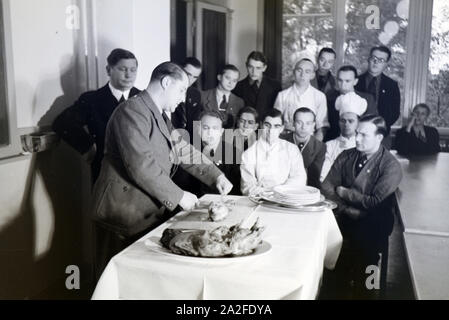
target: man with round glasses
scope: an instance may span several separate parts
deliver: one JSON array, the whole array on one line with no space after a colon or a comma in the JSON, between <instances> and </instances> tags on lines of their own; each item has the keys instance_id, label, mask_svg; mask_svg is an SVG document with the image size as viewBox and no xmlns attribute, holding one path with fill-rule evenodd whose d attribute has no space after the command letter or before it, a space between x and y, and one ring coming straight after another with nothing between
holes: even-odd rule
<instances>
[{"instance_id":1,"label":"man with round glasses","mask_svg":"<svg viewBox=\"0 0 449 320\"><path fill-rule=\"evenodd\" d=\"M357 91L370 93L374 98L377 109L377 113L384 118L389 132L391 127L397 120L400 114L400 93L398 83L394 80L384 74L385 69L386 69L391 58L391 53L390 49L384 46L378 46L371 49L368 61L368 70L360 76L359 80L355 88ZM388 138L384 143L387 146L392 145Z\"/></svg>"}]
</instances>

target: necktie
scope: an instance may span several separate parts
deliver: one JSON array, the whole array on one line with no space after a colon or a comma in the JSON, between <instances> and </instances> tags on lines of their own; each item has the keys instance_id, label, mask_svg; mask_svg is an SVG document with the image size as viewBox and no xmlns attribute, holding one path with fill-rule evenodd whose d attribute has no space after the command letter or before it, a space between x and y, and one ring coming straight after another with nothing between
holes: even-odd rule
<instances>
[{"instance_id":1,"label":"necktie","mask_svg":"<svg viewBox=\"0 0 449 320\"><path fill-rule=\"evenodd\" d=\"M363 155L359 157L356 163L356 175L357 177L365 165L368 160L367 156L365 155Z\"/></svg>"},{"instance_id":2,"label":"necktie","mask_svg":"<svg viewBox=\"0 0 449 320\"><path fill-rule=\"evenodd\" d=\"M257 97L257 95L259 90L258 81L254 81L252 85L252 89L254 92Z\"/></svg>"},{"instance_id":3,"label":"necktie","mask_svg":"<svg viewBox=\"0 0 449 320\"><path fill-rule=\"evenodd\" d=\"M373 77L370 82L367 89L367 92L372 94L375 100L377 101L377 78L375 77Z\"/></svg>"},{"instance_id":4,"label":"necktie","mask_svg":"<svg viewBox=\"0 0 449 320\"><path fill-rule=\"evenodd\" d=\"M119 104L125 101L125 100L123 93L119 101Z\"/></svg>"},{"instance_id":5,"label":"necktie","mask_svg":"<svg viewBox=\"0 0 449 320\"><path fill-rule=\"evenodd\" d=\"M225 111L227 110L227 106L226 97L227 96L223 95L223 98L221 102L219 107L219 111Z\"/></svg>"}]
</instances>

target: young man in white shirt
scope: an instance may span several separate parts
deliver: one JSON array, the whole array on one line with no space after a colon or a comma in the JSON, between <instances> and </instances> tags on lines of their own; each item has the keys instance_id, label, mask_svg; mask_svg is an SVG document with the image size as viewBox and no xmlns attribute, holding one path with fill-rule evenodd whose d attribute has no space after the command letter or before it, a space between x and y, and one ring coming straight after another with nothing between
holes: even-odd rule
<instances>
[{"instance_id":1,"label":"young man in white shirt","mask_svg":"<svg viewBox=\"0 0 449 320\"><path fill-rule=\"evenodd\" d=\"M334 162L340 153L348 149L355 148L357 144L355 140L359 117L367 111L367 104L366 100L359 96L354 92L350 92L338 97L335 104L335 108L339 113L339 122L341 135L337 138L326 142L326 154L321 173L320 182L324 181Z\"/></svg>"},{"instance_id":2,"label":"young man in white shirt","mask_svg":"<svg viewBox=\"0 0 449 320\"><path fill-rule=\"evenodd\" d=\"M307 178L301 154L297 146L285 140L280 139L280 135L284 128L282 113L278 110L272 109L266 115L262 123L261 137L246 151L242 154L242 162L240 167L241 177L241 190L243 195L257 194L269 190L274 187L280 185L290 185L300 187L305 186Z\"/></svg>"},{"instance_id":3,"label":"young man in white shirt","mask_svg":"<svg viewBox=\"0 0 449 320\"><path fill-rule=\"evenodd\" d=\"M309 53L301 53L296 64L293 72L294 76L294 84L287 89L280 92L277 97L274 107L282 112L286 131L294 131L293 118L295 111L302 107L309 108L315 113L316 117L315 136L318 140L322 141L329 125L327 111L327 103L325 94L312 86L310 82L315 78L315 70L316 64L314 59Z\"/></svg>"}]
</instances>

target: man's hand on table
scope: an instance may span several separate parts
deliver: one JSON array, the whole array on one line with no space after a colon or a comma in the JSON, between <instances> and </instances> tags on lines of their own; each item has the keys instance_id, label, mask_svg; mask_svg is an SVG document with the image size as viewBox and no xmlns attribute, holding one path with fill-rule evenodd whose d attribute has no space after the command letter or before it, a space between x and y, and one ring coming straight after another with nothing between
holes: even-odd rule
<instances>
[{"instance_id":1,"label":"man's hand on table","mask_svg":"<svg viewBox=\"0 0 449 320\"><path fill-rule=\"evenodd\" d=\"M221 195L225 195L229 193L232 190L233 186L231 182L226 178L224 174L221 174L217 179L216 183L216 187Z\"/></svg>"},{"instance_id":2,"label":"man's hand on table","mask_svg":"<svg viewBox=\"0 0 449 320\"><path fill-rule=\"evenodd\" d=\"M185 191L184 192L183 196L181 199L179 203L179 205L183 210L188 211L192 210L195 206L198 201L198 198L193 194L189 192Z\"/></svg>"}]
</instances>

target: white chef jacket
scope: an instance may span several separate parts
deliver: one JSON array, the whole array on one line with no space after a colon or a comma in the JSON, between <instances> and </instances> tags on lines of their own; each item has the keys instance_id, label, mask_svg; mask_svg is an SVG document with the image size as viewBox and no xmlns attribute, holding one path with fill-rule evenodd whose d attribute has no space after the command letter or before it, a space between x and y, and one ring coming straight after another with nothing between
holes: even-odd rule
<instances>
[{"instance_id":1,"label":"white chef jacket","mask_svg":"<svg viewBox=\"0 0 449 320\"><path fill-rule=\"evenodd\" d=\"M356 143L355 136L349 137L351 138L346 138L341 135L337 138L326 142L326 150L325 159L323 164L321 173L320 177L320 181L323 182L330 170L334 162L340 153L345 150L350 149L356 147Z\"/></svg>"}]
</instances>

